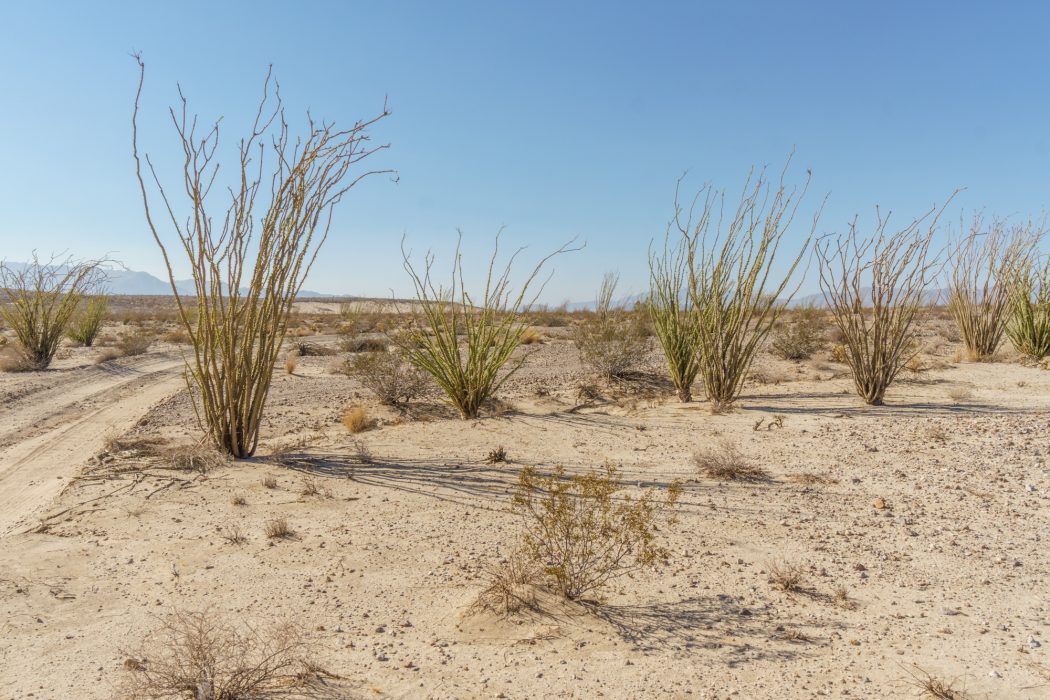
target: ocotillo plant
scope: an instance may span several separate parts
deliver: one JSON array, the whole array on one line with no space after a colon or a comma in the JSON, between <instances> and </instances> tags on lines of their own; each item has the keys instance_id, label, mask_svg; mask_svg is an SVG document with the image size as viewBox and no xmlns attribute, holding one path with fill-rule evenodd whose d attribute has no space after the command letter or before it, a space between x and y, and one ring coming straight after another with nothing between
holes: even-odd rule
<instances>
[{"instance_id":1,"label":"ocotillo plant","mask_svg":"<svg viewBox=\"0 0 1050 700\"><path fill-rule=\"evenodd\" d=\"M0 263L0 286L9 303L0 306L0 313L15 333L26 369L46 369L51 363L83 296L92 292L104 277L99 267L100 261L77 261L70 258L60 260L56 256L42 262L34 252L32 261L24 265Z\"/></svg>"},{"instance_id":2,"label":"ocotillo plant","mask_svg":"<svg viewBox=\"0 0 1050 700\"><path fill-rule=\"evenodd\" d=\"M822 207L817 210L804 240L780 279L771 279L772 270L781 242L790 229L809 184L809 175L801 189L787 187L784 180L787 169L787 164L776 183L768 182L764 171L749 175L734 211L726 211L723 194L708 186L701 188L687 209L682 206L679 194L681 179L676 189L674 223L684 238L689 271L689 293L697 314L700 375L704 382L705 393L715 412L724 411L737 399L755 355L797 287L790 285L794 274L809 247Z\"/></svg>"},{"instance_id":3,"label":"ocotillo plant","mask_svg":"<svg viewBox=\"0 0 1050 700\"><path fill-rule=\"evenodd\" d=\"M960 225L961 238L953 243L950 252L952 264L948 296L948 309L958 327L968 355L972 360L982 360L993 356L1000 344L1009 318L1011 288L1010 277L1030 254L1037 240L1034 227L1021 225L1009 226L1003 219L993 219L985 230L984 218L979 213L974 215L968 233L962 234L963 229Z\"/></svg>"},{"instance_id":4,"label":"ocotillo plant","mask_svg":"<svg viewBox=\"0 0 1050 700\"><path fill-rule=\"evenodd\" d=\"M493 396L503 383L521 368L531 351L514 356L529 325L526 316L545 284L530 292L545 264L556 255L572 250L568 245L541 259L515 292L510 279L513 263L523 249L516 250L500 273L497 269L500 231L496 237L495 249L490 259L482 295L477 299L467 289L459 243L454 256L449 287L440 286L433 277L434 255L427 252L421 271L412 264L410 252L402 244L403 264L414 284L418 310L407 313L412 331L391 335L392 340L400 345L408 361L432 377L463 419L476 418L484 401Z\"/></svg>"},{"instance_id":5,"label":"ocotillo plant","mask_svg":"<svg viewBox=\"0 0 1050 700\"><path fill-rule=\"evenodd\" d=\"M650 292L647 307L668 366L669 373L679 399L684 403L692 400L692 385L700 369L699 346L699 337L696 312L689 289L689 274L687 250L684 241L672 246L666 238L663 249L659 255L650 249L649 261L650 269Z\"/></svg>"},{"instance_id":6,"label":"ocotillo plant","mask_svg":"<svg viewBox=\"0 0 1050 700\"><path fill-rule=\"evenodd\" d=\"M882 405L886 391L901 370L918 351L914 321L939 270L939 255L929 250L943 208L929 212L898 231L887 233L889 219L876 210L877 223L871 236L865 238L858 229L856 217L843 236L821 238L816 247L821 289L843 340L846 362L851 370L856 391L868 405Z\"/></svg>"},{"instance_id":7,"label":"ocotillo plant","mask_svg":"<svg viewBox=\"0 0 1050 700\"><path fill-rule=\"evenodd\" d=\"M1025 261L1012 277L1011 287L1009 320L1006 329L1006 333L1017 351L1035 360L1040 360L1050 354L1050 256L1046 256L1041 262L1030 258Z\"/></svg>"},{"instance_id":8,"label":"ocotillo plant","mask_svg":"<svg viewBox=\"0 0 1050 700\"><path fill-rule=\"evenodd\" d=\"M138 116L145 72L141 58L137 57L140 73L133 114L133 150L147 224L163 256L181 320L193 346L187 375L199 423L217 447L237 458L252 456L258 443L260 423L274 368L284 340L290 309L329 231L333 208L351 187L378 170L352 174L354 166L385 146L370 146L368 129L390 114L386 108L377 116L343 129L309 118L305 136L292 140L277 86L268 71L261 101L248 135L239 141L239 156L225 209L216 218L208 196L216 178L219 123L200 131L196 117L187 117L187 101L179 89L180 105L170 112L184 155L181 187L187 195L188 215L176 214L176 202L168 195L148 155L139 155ZM191 268L196 306L177 287L168 248L150 204L146 172L164 204L163 209Z\"/></svg>"},{"instance_id":9,"label":"ocotillo plant","mask_svg":"<svg viewBox=\"0 0 1050 700\"><path fill-rule=\"evenodd\" d=\"M108 298L106 294L100 293L88 298L81 312L72 319L67 334L71 340L85 347L91 347L102 326L108 306Z\"/></svg>"}]
</instances>

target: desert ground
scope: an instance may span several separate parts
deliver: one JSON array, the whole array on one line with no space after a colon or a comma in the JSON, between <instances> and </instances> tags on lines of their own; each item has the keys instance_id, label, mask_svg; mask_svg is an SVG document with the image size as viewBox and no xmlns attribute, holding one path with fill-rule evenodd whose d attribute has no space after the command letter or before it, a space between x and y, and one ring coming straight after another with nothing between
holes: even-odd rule
<instances>
[{"instance_id":1,"label":"desert ground","mask_svg":"<svg viewBox=\"0 0 1050 700\"><path fill-rule=\"evenodd\" d=\"M290 620L307 629L328 677L325 698L700 698L923 697L916 679L939 678L970 698L1050 698L1050 465L1050 371L1021 363L1008 352L997 362L957 362L958 344L941 320L924 321L925 365L901 375L881 407L867 407L854 395L847 369L824 354L796 363L763 352L734 411L713 415L702 400L680 404L664 379L655 346L639 381L594 385L564 327L539 327L544 342L518 349L535 353L480 420L462 421L433 394L403 412L380 406L357 381L339 372L340 339L322 319L339 307L311 301L288 345L304 340L336 354L301 356L293 373L277 366L258 453L250 460L179 470L155 456L158 448L188 451L201 438L182 376L185 345L162 333L147 352L96 364L99 348L66 348L48 371L0 374L0 698L118 698L126 665L161 617L174 610L195 610L261 626ZM502 617L473 606L485 584L485 571L514 552L522 527L511 501L521 466L584 472L608 462L619 465L632 488L664 489L676 479L685 483L677 522L659 532L671 556L659 568L616 580L598 605L539 598L540 608ZM770 478L752 481L706 479L694 466L694 451L729 440ZM372 428L352 435L340 420L344 408L365 406ZM794 591L771 584L771 568L797 567L802 578ZM268 538L267 523L284 518L290 534ZM141 318L107 323L106 333L116 337ZM501 445L509 461L489 464L485 457Z\"/></svg>"}]
</instances>

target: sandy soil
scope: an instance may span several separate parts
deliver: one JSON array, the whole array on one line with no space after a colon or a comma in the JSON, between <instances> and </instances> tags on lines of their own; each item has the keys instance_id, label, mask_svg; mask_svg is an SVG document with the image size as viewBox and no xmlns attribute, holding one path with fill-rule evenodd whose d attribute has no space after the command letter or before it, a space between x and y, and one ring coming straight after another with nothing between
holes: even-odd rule
<instances>
[{"instance_id":1,"label":"sandy soil","mask_svg":"<svg viewBox=\"0 0 1050 700\"><path fill-rule=\"evenodd\" d=\"M798 364L763 357L736 412L712 416L702 403L678 404L661 382L602 389L603 398L579 407L576 394L585 377L570 341L554 338L505 389L499 414L463 423L431 399L406 416L378 407L358 384L331 370L340 357L302 357L295 375L276 374L259 458L199 474L166 471L121 453L93 459L109 433L188 444L198 436L173 347L101 367L75 356L51 372L0 376L0 698L112 698L128 655L166 610L206 610L257 623L292 618L311 630L326 668L339 676L332 697L517 698L547 697L704 698L919 697L909 682L917 667L980 698L1050 698L1050 554L1050 372L1013 363L959 364L947 362L895 384L884 407L865 407L854 396L842 366L824 360ZM551 602L545 611L504 620L469 609L484 585L483 569L514 550L521 526L509 502L521 464L584 470L609 460L621 466L630 484L662 488L675 479L687 479L679 524L661 533L673 554L667 566L615 582L600 610ZM692 452L726 438L773 476L765 483L718 482L696 476ZM801 592L781 593L767 581L772 560L796 563L806 572ZM366 405L379 422L373 431L349 436L338 418L351 402ZM268 518L286 517L295 536L275 543L262 533ZM485 455L504 445L512 464L486 465ZM248 539L237 546L221 536L233 526ZM310 342L335 346L334 337L311 337ZM317 496L302 493L310 481L320 486ZM264 475L277 479L276 490L262 485Z\"/></svg>"}]
</instances>

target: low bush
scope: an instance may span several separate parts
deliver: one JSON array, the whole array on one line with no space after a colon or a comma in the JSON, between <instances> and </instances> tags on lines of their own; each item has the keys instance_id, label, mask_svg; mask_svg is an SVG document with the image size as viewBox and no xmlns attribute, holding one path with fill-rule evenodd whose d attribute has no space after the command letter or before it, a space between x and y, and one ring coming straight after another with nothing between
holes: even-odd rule
<instances>
[{"instance_id":1,"label":"low bush","mask_svg":"<svg viewBox=\"0 0 1050 700\"><path fill-rule=\"evenodd\" d=\"M574 600L597 592L612 580L638 569L650 568L668 557L669 551L657 541L658 527L675 523L674 512L682 488L678 482L671 483L664 499L658 499L653 489L636 496L621 494L623 487L619 470L607 464L602 470L567 478L561 466L548 476L540 476L532 466L521 470L514 505L525 521L522 552L528 561L536 563L561 595Z\"/></svg>"},{"instance_id":2,"label":"low bush","mask_svg":"<svg viewBox=\"0 0 1050 700\"><path fill-rule=\"evenodd\" d=\"M595 312L587 315L574 327L573 340L580 353L581 362L602 378L611 379L628 377L641 367L649 351L649 343L645 315L613 307L613 298L619 278L613 274L607 274L604 278L600 289Z\"/></svg>"},{"instance_id":3,"label":"low bush","mask_svg":"<svg viewBox=\"0 0 1050 700\"><path fill-rule=\"evenodd\" d=\"M813 306L805 306L794 310L786 321L772 335L770 351L777 357L787 360L802 360L807 359L827 345L823 313Z\"/></svg>"},{"instance_id":4,"label":"low bush","mask_svg":"<svg viewBox=\"0 0 1050 700\"><path fill-rule=\"evenodd\" d=\"M722 440L714 445L703 448L696 451L693 458L695 466L701 475L709 478L725 480L750 481L764 481L769 479L769 473L760 467L753 465L730 440Z\"/></svg>"},{"instance_id":5,"label":"low bush","mask_svg":"<svg viewBox=\"0 0 1050 700\"><path fill-rule=\"evenodd\" d=\"M385 350L377 352L367 352L358 354L346 360L342 367L344 373L360 382L364 387L372 392L382 404L397 407L403 407L424 393L428 384L428 377L425 373L406 361L400 352L390 352Z\"/></svg>"}]
</instances>

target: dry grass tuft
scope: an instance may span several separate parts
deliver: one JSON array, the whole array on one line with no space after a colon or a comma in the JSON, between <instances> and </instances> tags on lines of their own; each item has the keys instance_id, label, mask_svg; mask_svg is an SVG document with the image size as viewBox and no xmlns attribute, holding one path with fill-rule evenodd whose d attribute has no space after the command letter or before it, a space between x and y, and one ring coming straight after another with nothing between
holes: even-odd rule
<instances>
[{"instance_id":1,"label":"dry grass tuft","mask_svg":"<svg viewBox=\"0 0 1050 700\"><path fill-rule=\"evenodd\" d=\"M770 475L766 470L751 464L732 442L724 438L714 445L697 450L693 457L694 464L702 476L715 479L757 482L770 480Z\"/></svg>"},{"instance_id":2,"label":"dry grass tuft","mask_svg":"<svg viewBox=\"0 0 1050 700\"><path fill-rule=\"evenodd\" d=\"M962 403L968 401L973 398L973 390L967 387L952 387L947 393L949 398L956 403Z\"/></svg>"},{"instance_id":3,"label":"dry grass tuft","mask_svg":"<svg viewBox=\"0 0 1050 700\"><path fill-rule=\"evenodd\" d=\"M785 478L789 481L794 483L806 485L828 485L837 484L839 480L827 475L807 472L787 474Z\"/></svg>"},{"instance_id":4,"label":"dry grass tuft","mask_svg":"<svg viewBox=\"0 0 1050 700\"><path fill-rule=\"evenodd\" d=\"M320 483L315 479L309 479L304 482L303 488L301 492L301 496L306 497L314 497L328 499L333 497L331 490L326 486Z\"/></svg>"},{"instance_id":5,"label":"dry grass tuft","mask_svg":"<svg viewBox=\"0 0 1050 700\"><path fill-rule=\"evenodd\" d=\"M767 566L769 573L768 582L776 588L783 591L791 593L800 591L804 580L804 572L802 566L796 563L779 560L772 560Z\"/></svg>"},{"instance_id":6,"label":"dry grass tuft","mask_svg":"<svg viewBox=\"0 0 1050 700\"><path fill-rule=\"evenodd\" d=\"M291 537L293 533L285 517L278 517L268 520L265 524L264 530L265 534L268 539L285 539Z\"/></svg>"},{"instance_id":7,"label":"dry grass tuft","mask_svg":"<svg viewBox=\"0 0 1050 700\"><path fill-rule=\"evenodd\" d=\"M487 464L506 463L508 462L508 455L505 448L501 445L489 451L485 461Z\"/></svg>"},{"instance_id":8,"label":"dry grass tuft","mask_svg":"<svg viewBox=\"0 0 1050 700\"><path fill-rule=\"evenodd\" d=\"M366 431L374 426L374 421L370 419L366 410L363 406L350 406L342 413L342 423L349 432L353 434L357 434Z\"/></svg>"},{"instance_id":9,"label":"dry grass tuft","mask_svg":"<svg viewBox=\"0 0 1050 700\"><path fill-rule=\"evenodd\" d=\"M533 328L527 328L522 334L520 340L520 345L529 345L541 343L543 342L543 335L538 331Z\"/></svg>"},{"instance_id":10,"label":"dry grass tuft","mask_svg":"<svg viewBox=\"0 0 1050 700\"><path fill-rule=\"evenodd\" d=\"M290 375L294 374L298 366L299 355L297 351L291 351L286 356L284 364L286 373Z\"/></svg>"},{"instance_id":11,"label":"dry grass tuft","mask_svg":"<svg viewBox=\"0 0 1050 700\"><path fill-rule=\"evenodd\" d=\"M272 490L276 489L278 485L277 479L272 476L265 476L261 481L262 486L267 489Z\"/></svg>"},{"instance_id":12,"label":"dry grass tuft","mask_svg":"<svg viewBox=\"0 0 1050 700\"><path fill-rule=\"evenodd\" d=\"M934 677L924 670L916 666L913 671L909 671L910 679L908 684L918 689L920 697L926 697L938 700L966 700L969 696L961 690L954 687L954 681L945 681Z\"/></svg>"},{"instance_id":13,"label":"dry grass tuft","mask_svg":"<svg viewBox=\"0 0 1050 700\"><path fill-rule=\"evenodd\" d=\"M220 534L224 541L230 544L239 545L247 542L247 538L245 537L238 524L234 523L225 526L220 530Z\"/></svg>"},{"instance_id":14,"label":"dry grass tuft","mask_svg":"<svg viewBox=\"0 0 1050 700\"><path fill-rule=\"evenodd\" d=\"M247 501L245 495L238 493L232 495L230 501L232 505L237 506L243 506L247 505Z\"/></svg>"}]
</instances>

